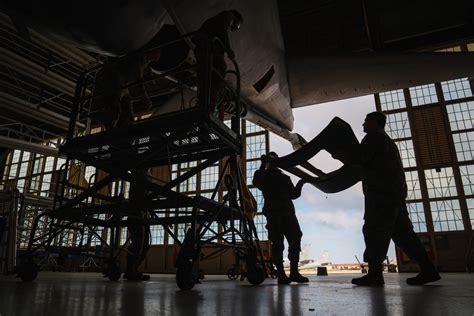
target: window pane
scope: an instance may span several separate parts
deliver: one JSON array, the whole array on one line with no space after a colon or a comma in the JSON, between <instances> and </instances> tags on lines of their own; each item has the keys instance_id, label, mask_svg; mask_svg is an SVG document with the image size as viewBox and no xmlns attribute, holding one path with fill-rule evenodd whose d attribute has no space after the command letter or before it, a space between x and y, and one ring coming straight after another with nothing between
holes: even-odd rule
<instances>
[{"instance_id":1,"label":"window pane","mask_svg":"<svg viewBox=\"0 0 474 316\"><path fill-rule=\"evenodd\" d=\"M404 94L402 90L393 90L395 91L384 92L379 94L380 98L381 105L382 111L386 111L391 110L404 108L406 107Z\"/></svg>"},{"instance_id":2,"label":"window pane","mask_svg":"<svg viewBox=\"0 0 474 316\"><path fill-rule=\"evenodd\" d=\"M474 165L469 165L465 166L460 166L460 169L461 177L464 189L465 195L474 195Z\"/></svg>"},{"instance_id":3,"label":"window pane","mask_svg":"<svg viewBox=\"0 0 474 316\"><path fill-rule=\"evenodd\" d=\"M413 143L410 139L405 141L399 141L395 142L399 150L403 165L404 168L415 167L416 165L415 153L414 152Z\"/></svg>"},{"instance_id":4,"label":"window pane","mask_svg":"<svg viewBox=\"0 0 474 316\"><path fill-rule=\"evenodd\" d=\"M406 204L410 219L411 220L414 227L414 231L418 233L423 232L427 232L426 222L424 210L423 205L420 201L419 203L408 203Z\"/></svg>"},{"instance_id":5,"label":"window pane","mask_svg":"<svg viewBox=\"0 0 474 316\"><path fill-rule=\"evenodd\" d=\"M445 200L441 201L434 201L430 202L430 205L432 214L434 230L438 232L439 231L455 231L464 230L461 212L458 200Z\"/></svg>"},{"instance_id":6,"label":"window pane","mask_svg":"<svg viewBox=\"0 0 474 316\"><path fill-rule=\"evenodd\" d=\"M425 85L414 87L409 88L411 99L412 97L412 102L413 106L417 106L421 105L430 104L438 102L435 86L434 84L428 84L430 85Z\"/></svg>"},{"instance_id":7,"label":"window pane","mask_svg":"<svg viewBox=\"0 0 474 316\"><path fill-rule=\"evenodd\" d=\"M263 215L257 215L254 220L255 225L256 227L257 233L259 240L268 240L268 233L266 227L265 228L266 222L267 224L266 217Z\"/></svg>"},{"instance_id":8,"label":"window pane","mask_svg":"<svg viewBox=\"0 0 474 316\"><path fill-rule=\"evenodd\" d=\"M468 161L474 159L474 132L468 132L466 133L459 133L453 134L453 139L458 160L459 161Z\"/></svg>"},{"instance_id":9,"label":"window pane","mask_svg":"<svg viewBox=\"0 0 474 316\"><path fill-rule=\"evenodd\" d=\"M444 98L447 101L461 98L472 97L472 92L468 78L463 78L461 79L452 80L441 83L443 92Z\"/></svg>"},{"instance_id":10,"label":"window pane","mask_svg":"<svg viewBox=\"0 0 474 316\"><path fill-rule=\"evenodd\" d=\"M246 169L247 177L247 184L250 185L252 184L253 177L256 170L260 168L261 162L260 160L256 160L252 161L248 161L246 164L247 170Z\"/></svg>"},{"instance_id":11,"label":"window pane","mask_svg":"<svg viewBox=\"0 0 474 316\"><path fill-rule=\"evenodd\" d=\"M422 198L419 179L417 171L408 171L410 172L405 172L406 180L408 191L407 200L415 200L422 199Z\"/></svg>"},{"instance_id":12,"label":"window pane","mask_svg":"<svg viewBox=\"0 0 474 316\"><path fill-rule=\"evenodd\" d=\"M452 168L442 168L440 172L438 172L434 169L425 170L425 175L427 187L429 198L435 198L450 197L457 196L457 192L454 178Z\"/></svg>"},{"instance_id":13,"label":"window pane","mask_svg":"<svg viewBox=\"0 0 474 316\"><path fill-rule=\"evenodd\" d=\"M150 225L151 240L151 244L154 245L160 244L164 244L164 230L162 226L160 225L152 225L151 227Z\"/></svg>"},{"instance_id":14,"label":"window pane","mask_svg":"<svg viewBox=\"0 0 474 316\"><path fill-rule=\"evenodd\" d=\"M33 174L36 174L41 172L42 166L44 159L44 157L42 156L37 156L34 161L33 172Z\"/></svg>"},{"instance_id":15,"label":"window pane","mask_svg":"<svg viewBox=\"0 0 474 316\"><path fill-rule=\"evenodd\" d=\"M400 113L396 113L387 115L387 121L385 130L390 137L395 140L402 138L410 138L411 136L410 126L408 118L407 112L402 112Z\"/></svg>"},{"instance_id":16,"label":"window pane","mask_svg":"<svg viewBox=\"0 0 474 316\"><path fill-rule=\"evenodd\" d=\"M246 123L246 133L248 134L257 132L264 131L264 129L258 125L255 124L249 121L245 121Z\"/></svg>"},{"instance_id":17,"label":"window pane","mask_svg":"<svg viewBox=\"0 0 474 316\"><path fill-rule=\"evenodd\" d=\"M466 199L468 208L469 216L470 220L472 229L474 230L474 199L470 198L472 199Z\"/></svg>"},{"instance_id":18,"label":"window pane","mask_svg":"<svg viewBox=\"0 0 474 316\"><path fill-rule=\"evenodd\" d=\"M19 160L21 152L20 150L14 150L12 161L12 163L17 163Z\"/></svg>"},{"instance_id":19,"label":"window pane","mask_svg":"<svg viewBox=\"0 0 474 316\"><path fill-rule=\"evenodd\" d=\"M257 135L255 136L247 137L246 140L246 159L257 159L261 157L261 155L265 154L266 152L266 148L265 135Z\"/></svg>"},{"instance_id":20,"label":"window pane","mask_svg":"<svg viewBox=\"0 0 474 316\"><path fill-rule=\"evenodd\" d=\"M201 172L201 190L213 190L215 187L217 183L219 176L219 167L217 166L212 166L207 168Z\"/></svg>"},{"instance_id":21,"label":"window pane","mask_svg":"<svg viewBox=\"0 0 474 316\"><path fill-rule=\"evenodd\" d=\"M474 100L469 102L465 102L452 104L449 104L446 106L451 128L452 131L456 131L473 128L474 112Z\"/></svg>"},{"instance_id":22,"label":"window pane","mask_svg":"<svg viewBox=\"0 0 474 316\"><path fill-rule=\"evenodd\" d=\"M253 196L256 200L257 204L257 212L262 212L263 208L263 205L264 201L262 192L259 189L255 188L251 188L250 190Z\"/></svg>"}]
</instances>

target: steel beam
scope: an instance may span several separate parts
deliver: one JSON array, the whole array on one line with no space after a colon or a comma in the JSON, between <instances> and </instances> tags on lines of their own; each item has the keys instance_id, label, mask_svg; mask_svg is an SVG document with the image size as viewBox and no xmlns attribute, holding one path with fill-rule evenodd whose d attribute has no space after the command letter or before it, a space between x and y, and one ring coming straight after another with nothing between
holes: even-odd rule
<instances>
[{"instance_id":1,"label":"steel beam","mask_svg":"<svg viewBox=\"0 0 474 316\"><path fill-rule=\"evenodd\" d=\"M37 107L33 104L22 99L0 91L0 107L16 113L36 120L46 124L54 126L66 131L68 127L69 118L67 117L47 109ZM86 126L82 123L76 123L76 127L83 129Z\"/></svg>"},{"instance_id":2,"label":"steel beam","mask_svg":"<svg viewBox=\"0 0 474 316\"><path fill-rule=\"evenodd\" d=\"M8 148L13 149L18 149L48 156L58 157L58 149L44 145L25 141L18 139L8 137L0 136L0 147Z\"/></svg>"}]
</instances>

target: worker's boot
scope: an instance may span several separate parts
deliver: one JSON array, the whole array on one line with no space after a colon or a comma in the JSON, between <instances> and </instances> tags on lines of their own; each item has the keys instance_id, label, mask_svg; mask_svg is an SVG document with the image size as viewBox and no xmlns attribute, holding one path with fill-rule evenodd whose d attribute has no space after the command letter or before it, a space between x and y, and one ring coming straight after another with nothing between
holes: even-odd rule
<instances>
[{"instance_id":1,"label":"worker's boot","mask_svg":"<svg viewBox=\"0 0 474 316\"><path fill-rule=\"evenodd\" d=\"M301 283L305 283L309 282L309 280L308 278L301 275L298 270L298 262L291 262L290 271L290 276L289 278L291 282Z\"/></svg>"},{"instance_id":2,"label":"worker's boot","mask_svg":"<svg viewBox=\"0 0 474 316\"><path fill-rule=\"evenodd\" d=\"M406 283L410 285L423 285L427 283L433 282L441 279L441 277L438 272L434 265L430 262L423 265L420 265L421 270L419 274L416 276L411 278L407 278Z\"/></svg>"},{"instance_id":3,"label":"worker's boot","mask_svg":"<svg viewBox=\"0 0 474 316\"><path fill-rule=\"evenodd\" d=\"M360 286L383 286L384 284L384 280L382 272L382 266L380 265L370 265L369 263L369 271L365 276L358 278L356 278L352 279L352 284L354 284Z\"/></svg>"},{"instance_id":4,"label":"worker's boot","mask_svg":"<svg viewBox=\"0 0 474 316\"><path fill-rule=\"evenodd\" d=\"M290 284L291 281L290 280L286 274L283 267L283 264L276 264L277 272L277 278L278 284Z\"/></svg>"}]
</instances>

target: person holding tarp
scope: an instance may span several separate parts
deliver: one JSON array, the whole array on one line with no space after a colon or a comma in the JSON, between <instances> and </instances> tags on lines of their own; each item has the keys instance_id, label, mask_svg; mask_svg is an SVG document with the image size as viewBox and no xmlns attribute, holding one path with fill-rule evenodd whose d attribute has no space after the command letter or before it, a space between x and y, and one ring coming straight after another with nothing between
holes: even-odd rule
<instances>
[{"instance_id":1,"label":"person holding tarp","mask_svg":"<svg viewBox=\"0 0 474 316\"><path fill-rule=\"evenodd\" d=\"M385 132L386 116L379 111L367 114L363 127L366 134L361 143L358 151L354 157L344 158L341 151L333 153L333 157L340 160L344 163L361 166L363 191L365 198L365 208L363 232L366 248L363 259L369 264L369 273L363 277L351 279L353 284L361 286L381 286L385 283L382 273L384 259L388 250L390 239L420 266L421 272L416 276L405 280L410 285L420 285L438 280L440 276L426 252L424 247L413 230L413 226L409 218L405 202L407 194L407 187L402 162L396 144Z\"/></svg>"},{"instance_id":2,"label":"person holding tarp","mask_svg":"<svg viewBox=\"0 0 474 316\"><path fill-rule=\"evenodd\" d=\"M268 237L272 243L272 259L276 267L278 276L278 284L288 284L291 282L304 283L310 281L299 273L298 268L301 246L302 233L295 213L295 209L292 200L300 197L302 188L305 182L301 179L295 187L290 178L268 162L279 157L276 153L271 152L267 155L262 155L261 159L262 163L260 169L255 172L253 179L253 184L262 191L264 198L264 203L263 212L267 220ZM284 240L285 236L289 244L288 257L290 261L290 276L288 277L284 271L283 262Z\"/></svg>"}]
</instances>

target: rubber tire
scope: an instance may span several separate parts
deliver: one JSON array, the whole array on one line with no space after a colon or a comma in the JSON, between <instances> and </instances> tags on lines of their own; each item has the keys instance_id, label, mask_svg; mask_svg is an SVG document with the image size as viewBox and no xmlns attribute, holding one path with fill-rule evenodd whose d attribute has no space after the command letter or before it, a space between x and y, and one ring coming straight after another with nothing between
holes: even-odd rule
<instances>
[{"instance_id":1,"label":"rubber tire","mask_svg":"<svg viewBox=\"0 0 474 316\"><path fill-rule=\"evenodd\" d=\"M21 279L22 281L26 282L30 282L37 278L38 270L39 270L36 264L32 262L27 262L29 263L25 263L20 266L18 275Z\"/></svg>"},{"instance_id":2,"label":"rubber tire","mask_svg":"<svg viewBox=\"0 0 474 316\"><path fill-rule=\"evenodd\" d=\"M227 277L228 275L229 280L236 280L239 276L239 274L236 268L232 267L230 268L229 268L227 272Z\"/></svg>"},{"instance_id":3,"label":"rubber tire","mask_svg":"<svg viewBox=\"0 0 474 316\"><path fill-rule=\"evenodd\" d=\"M181 290L191 290L194 286L196 282L196 280L193 274L193 264L190 260L189 262L185 262L181 264L181 265L177 267L176 278L176 282L178 286Z\"/></svg>"},{"instance_id":4,"label":"rubber tire","mask_svg":"<svg viewBox=\"0 0 474 316\"><path fill-rule=\"evenodd\" d=\"M110 281L117 281L120 279L121 275L122 274L119 266L115 263L109 263L107 267L106 274Z\"/></svg>"},{"instance_id":5,"label":"rubber tire","mask_svg":"<svg viewBox=\"0 0 474 316\"><path fill-rule=\"evenodd\" d=\"M265 270L259 267L254 267L247 270L247 278L249 282L250 283L254 285L258 285L262 283L265 279L266 276L265 271Z\"/></svg>"}]
</instances>

